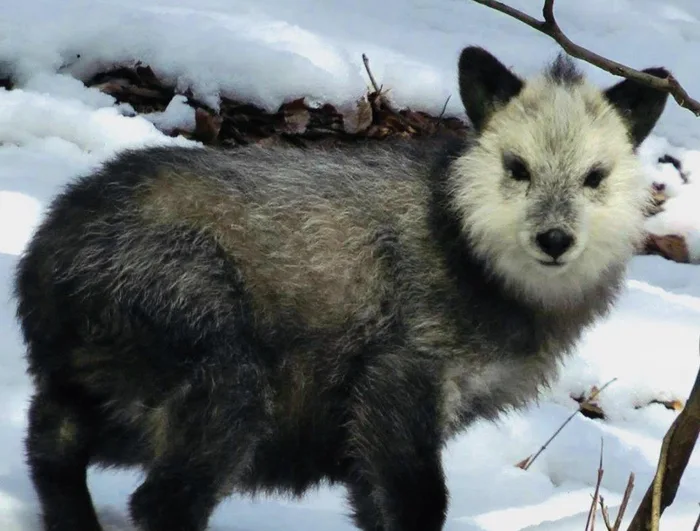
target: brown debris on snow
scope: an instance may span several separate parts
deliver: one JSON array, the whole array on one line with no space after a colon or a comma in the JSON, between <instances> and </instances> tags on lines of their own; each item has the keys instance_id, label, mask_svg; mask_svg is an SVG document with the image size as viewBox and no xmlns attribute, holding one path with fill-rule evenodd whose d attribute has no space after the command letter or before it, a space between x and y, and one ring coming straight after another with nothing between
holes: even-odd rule
<instances>
[{"instance_id":1,"label":"brown debris on snow","mask_svg":"<svg viewBox=\"0 0 700 531\"><path fill-rule=\"evenodd\" d=\"M646 214L647 218L657 214L664 210L663 206L668 198L665 184L657 183L653 183L651 191L652 199L652 203L649 209L647 210Z\"/></svg>"},{"instance_id":2,"label":"brown debris on snow","mask_svg":"<svg viewBox=\"0 0 700 531\"><path fill-rule=\"evenodd\" d=\"M605 419L606 415L596 400L600 390L597 386L593 386L590 390L588 394L575 395L571 393L570 397L579 404L579 412L588 418L595 419Z\"/></svg>"},{"instance_id":3,"label":"brown debris on snow","mask_svg":"<svg viewBox=\"0 0 700 531\"><path fill-rule=\"evenodd\" d=\"M150 67L137 63L133 68L121 67L105 72L97 74L85 83L88 87L93 87L112 96L120 103L130 103L138 113L147 113L164 110L175 94L174 88L167 86L160 81Z\"/></svg>"},{"instance_id":4,"label":"brown debris on snow","mask_svg":"<svg viewBox=\"0 0 700 531\"><path fill-rule=\"evenodd\" d=\"M340 108L327 103L320 106L312 106L303 97L285 102L274 112L269 112L255 105L240 101L230 96L222 96L218 112L196 99L189 91L184 93L188 104L195 109L196 128L192 131L176 130L163 132L172 136L180 135L209 144L227 147L258 143L286 142L300 147L314 142L327 144L348 143L371 139L382 139L392 136L425 136L443 132L462 135L469 129L468 123L457 118L433 117L427 113L405 109L397 111L387 105L383 93L375 91L368 93L354 103ZM175 89L160 80L151 68L138 63L133 67L120 67L94 76L85 83L113 96L118 102L130 104L138 114L164 110L176 94Z\"/></svg>"},{"instance_id":5,"label":"brown debris on snow","mask_svg":"<svg viewBox=\"0 0 700 531\"><path fill-rule=\"evenodd\" d=\"M669 235L660 235L648 234L643 252L640 254L649 254L658 255L675 262L686 263L690 262L688 246L683 236L671 234Z\"/></svg>"},{"instance_id":6,"label":"brown debris on snow","mask_svg":"<svg viewBox=\"0 0 700 531\"><path fill-rule=\"evenodd\" d=\"M596 396L598 390L596 386L593 386L588 395L582 394L577 395L572 393L569 397L578 403L581 414L591 419L606 419L606 414L595 398L590 398ZM679 411L684 408L684 401L677 399L653 399L644 403L638 403L634 405L634 409L642 409L654 405L660 405L670 410Z\"/></svg>"},{"instance_id":7,"label":"brown debris on snow","mask_svg":"<svg viewBox=\"0 0 700 531\"><path fill-rule=\"evenodd\" d=\"M683 263L691 263L687 241L683 235L675 234L662 235L649 233L639 254L657 255L672 261ZM662 182L655 182L651 184L652 200L652 205L646 213L646 217L652 217L664 211L666 202L669 198L666 184ZM677 173L682 185L689 184L689 172L683 168L682 162L677 158L669 154L665 154L657 159L658 164L671 164Z\"/></svg>"}]
</instances>

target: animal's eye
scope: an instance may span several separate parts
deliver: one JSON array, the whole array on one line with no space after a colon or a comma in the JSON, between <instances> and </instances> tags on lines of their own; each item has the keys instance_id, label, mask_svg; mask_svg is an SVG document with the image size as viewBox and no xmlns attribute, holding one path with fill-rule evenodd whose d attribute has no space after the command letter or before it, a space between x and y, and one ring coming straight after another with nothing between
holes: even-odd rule
<instances>
[{"instance_id":1,"label":"animal's eye","mask_svg":"<svg viewBox=\"0 0 700 531\"><path fill-rule=\"evenodd\" d=\"M591 188L597 188L600 184L602 180L606 177L607 173L604 169L599 167L595 167L589 171L585 178L584 182L584 186Z\"/></svg>"},{"instance_id":2,"label":"animal's eye","mask_svg":"<svg viewBox=\"0 0 700 531\"><path fill-rule=\"evenodd\" d=\"M528 168L524 161L516 155L510 154L504 155L503 163L506 170L515 181L529 181L531 178Z\"/></svg>"}]
</instances>

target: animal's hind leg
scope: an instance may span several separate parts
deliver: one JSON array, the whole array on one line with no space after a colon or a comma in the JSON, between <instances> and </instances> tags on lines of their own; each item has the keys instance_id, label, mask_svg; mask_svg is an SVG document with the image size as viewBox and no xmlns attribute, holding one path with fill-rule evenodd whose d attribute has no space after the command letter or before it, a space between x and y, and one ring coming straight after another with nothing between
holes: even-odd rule
<instances>
[{"instance_id":1,"label":"animal's hind leg","mask_svg":"<svg viewBox=\"0 0 700 531\"><path fill-rule=\"evenodd\" d=\"M359 478L355 478L348 482L348 498L353 511L352 518L357 527L363 531L384 531L384 527L382 523L382 518L372 493L372 486L367 482Z\"/></svg>"},{"instance_id":2,"label":"animal's hind leg","mask_svg":"<svg viewBox=\"0 0 700 531\"><path fill-rule=\"evenodd\" d=\"M264 425L263 392L260 373L254 364L241 363L225 371L210 369L202 371L195 382L191 382L178 398L165 405L160 413L154 444L156 455L145 480L132 495L130 502L131 518L138 528L145 531L203 531L207 526L209 518L219 501L232 490L250 463Z\"/></svg>"},{"instance_id":3,"label":"animal's hind leg","mask_svg":"<svg viewBox=\"0 0 700 531\"><path fill-rule=\"evenodd\" d=\"M95 418L87 405L86 397L71 388L46 387L39 389L32 399L28 416L28 431L25 444L30 475L41 504L44 527L47 531L101 531L87 486L86 477L90 456L90 448L94 440Z\"/></svg>"},{"instance_id":4,"label":"animal's hind leg","mask_svg":"<svg viewBox=\"0 0 700 531\"><path fill-rule=\"evenodd\" d=\"M133 523L142 531L203 531L207 526L208 520L218 501L219 482L217 476L216 463L198 459L198 456L187 458L183 455L174 455L162 460L151 469L145 481L133 494L130 501L130 510Z\"/></svg>"}]
</instances>

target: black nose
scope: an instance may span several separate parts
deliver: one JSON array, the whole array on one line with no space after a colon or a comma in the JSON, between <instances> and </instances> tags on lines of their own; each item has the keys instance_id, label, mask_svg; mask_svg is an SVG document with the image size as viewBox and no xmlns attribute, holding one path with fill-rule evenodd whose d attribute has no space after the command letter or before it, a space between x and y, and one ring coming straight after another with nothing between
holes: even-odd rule
<instances>
[{"instance_id":1,"label":"black nose","mask_svg":"<svg viewBox=\"0 0 700 531\"><path fill-rule=\"evenodd\" d=\"M555 228L538 234L536 238L537 243L542 250L550 256L555 259L559 257L567 251L575 239L569 234L560 229Z\"/></svg>"}]
</instances>

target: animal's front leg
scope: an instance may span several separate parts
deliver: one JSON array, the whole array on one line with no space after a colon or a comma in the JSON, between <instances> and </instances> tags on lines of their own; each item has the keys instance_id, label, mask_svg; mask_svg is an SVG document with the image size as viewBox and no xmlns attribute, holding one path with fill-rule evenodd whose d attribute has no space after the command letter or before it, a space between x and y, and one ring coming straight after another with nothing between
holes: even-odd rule
<instances>
[{"instance_id":1,"label":"animal's front leg","mask_svg":"<svg viewBox=\"0 0 700 531\"><path fill-rule=\"evenodd\" d=\"M351 431L351 441L355 466L355 493L361 486L365 496L350 496L356 513L363 517L359 523L365 531L377 529L384 531L442 531L449 501L441 459L441 441L438 412L439 394L428 371L416 367L409 370L386 366L376 368L358 389ZM368 521L370 501L376 506L377 521L375 525Z\"/></svg>"}]
</instances>

